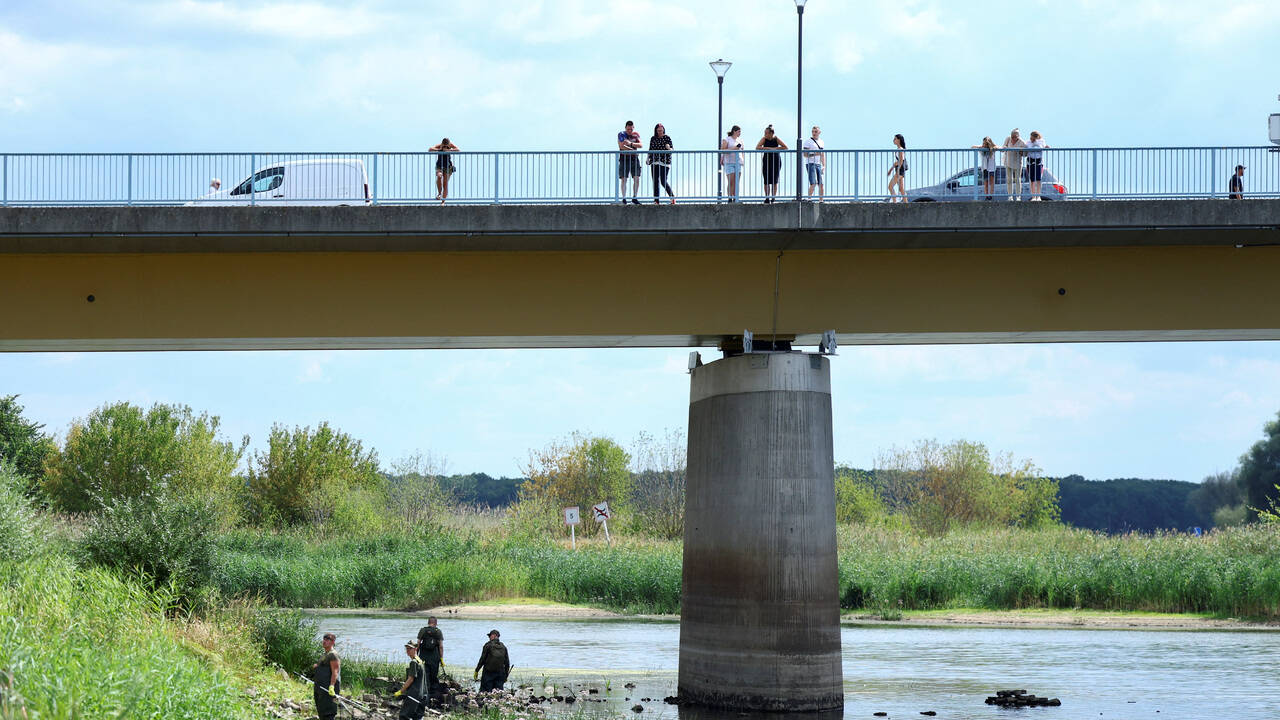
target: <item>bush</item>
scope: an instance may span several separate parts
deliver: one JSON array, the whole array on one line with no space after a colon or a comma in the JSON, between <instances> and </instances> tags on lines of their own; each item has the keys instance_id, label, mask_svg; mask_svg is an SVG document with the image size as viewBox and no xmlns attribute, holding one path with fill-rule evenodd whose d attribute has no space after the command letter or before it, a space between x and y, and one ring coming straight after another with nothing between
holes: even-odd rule
<instances>
[{"instance_id":1,"label":"bush","mask_svg":"<svg viewBox=\"0 0 1280 720\"><path fill-rule=\"evenodd\" d=\"M888 508L869 482L856 471L844 467L838 468L835 481L836 517L838 523L847 524L862 524L883 522L888 516Z\"/></svg>"},{"instance_id":2,"label":"bush","mask_svg":"<svg viewBox=\"0 0 1280 720\"><path fill-rule=\"evenodd\" d=\"M117 403L94 410L87 419L72 424L63 451L51 460L45 480L47 493L57 509L71 513L94 512L113 500L134 498L170 492L180 496L206 498L218 512L210 519L210 529L230 527L237 518L241 483L234 474L245 447L219 439L219 418L205 414L196 415L189 407L157 404L147 411L127 403Z\"/></svg>"},{"instance_id":3,"label":"bush","mask_svg":"<svg viewBox=\"0 0 1280 720\"><path fill-rule=\"evenodd\" d=\"M205 498L145 495L110 500L98 514L90 518L88 527L78 544L82 558L99 565L142 572L156 586L172 585L188 597L209 575L213 567L216 549L215 521L217 513L213 503Z\"/></svg>"},{"instance_id":4,"label":"bush","mask_svg":"<svg viewBox=\"0 0 1280 720\"><path fill-rule=\"evenodd\" d=\"M42 432L44 425L25 419L22 414L24 408L17 403L17 395L0 396L0 460L6 460L12 464L13 471L24 478L23 492L31 496L39 488L39 481L43 476L46 459L58 451L52 438Z\"/></svg>"},{"instance_id":5,"label":"bush","mask_svg":"<svg viewBox=\"0 0 1280 720\"><path fill-rule=\"evenodd\" d=\"M262 647L264 658L291 673L300 673L310 667L317 648L318 626L315 620L298 610L260 609L253 614L251 622L251 633L254 641Z\"/></svg>"},{"instance_id":6,"label":"bush","mask_svg":"<svg viewBox=\"0 0 1280 720\"><path fill-rule=\"evenodd\" d=\"M10 462L0 458L0 557L11 560L23 560L35 554L41 545L42 538L35 511L25 494L26 480Z\"/></svg>"},{"instance_id":7,"label":"bush","mask_svg":"<svg viewBox=\"0 0 1280 720\"><path fill-rule=\"evenodd\" d=\"M314 431L309 426L290 429L277 425L272 427L267 451L255 454L254 465L249 474L250 514L259 524L310 525L323 526L332 521L346 527L357 526L361 520L371 521L380 519L371 514L373 506L380 512L386 507L386 480L379 472L376 452L364 450L362 442L322 422Z\"/></svg>"}]
</instances>

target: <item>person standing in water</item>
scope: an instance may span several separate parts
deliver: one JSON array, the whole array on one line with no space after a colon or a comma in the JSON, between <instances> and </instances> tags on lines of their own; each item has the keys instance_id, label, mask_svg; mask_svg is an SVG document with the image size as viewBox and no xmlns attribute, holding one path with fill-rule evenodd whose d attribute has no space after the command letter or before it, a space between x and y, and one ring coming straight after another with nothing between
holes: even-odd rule
<instances>
[{"instance_id":1,"label":"person standing in water","mask_svg":"<svg viewBox=\"0 0 1280 720\"><path fill-rule=\"evenodd\" d=\"M499 640L500 634L496 628L488 633L489 640L483 647L480 659L473 674L473 679L480 679L480 693L501 689L505 683L510 670L509 654L504 644Z\"/></svg>"}]
</instances>

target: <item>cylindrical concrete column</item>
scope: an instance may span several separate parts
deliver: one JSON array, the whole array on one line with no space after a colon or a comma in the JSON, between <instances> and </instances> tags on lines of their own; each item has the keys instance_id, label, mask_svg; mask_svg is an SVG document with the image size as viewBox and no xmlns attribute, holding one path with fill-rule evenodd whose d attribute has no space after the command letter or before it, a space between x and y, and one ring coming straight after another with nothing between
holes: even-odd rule
<instances>
[{"instance_id":1,"label":"cylindrical concrete column","mask_svg":"<svg viewBox=\"0 0 1280 720\"><path fill-rule=\"evenodd\" d=\"M692 375L690 411L678 696L684 701L733 709L807 712L843 706L836 552L830 371L827 358L798 352L728 357L696 368Z\"/></svg>"}]
</instances>

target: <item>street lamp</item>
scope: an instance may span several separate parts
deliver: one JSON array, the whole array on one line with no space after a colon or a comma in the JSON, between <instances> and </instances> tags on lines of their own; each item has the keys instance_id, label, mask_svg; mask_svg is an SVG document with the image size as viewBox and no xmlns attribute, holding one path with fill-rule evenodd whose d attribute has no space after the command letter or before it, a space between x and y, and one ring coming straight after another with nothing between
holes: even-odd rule
<instances>
[{"instance_id":1,"label":"street lamp","mask_svg":"<svg viewBox=\"0 0 1280 720\"><path fill-rule=\"evenodd\" d=\"M797 106L796 167L796 175L795 198L797 203L801 203L802 165L802 145L803 141L802 122L802 71L803 55L802 51L803 25L803 13L807 0L794 0L798 15L798 21Z\"/></svg>"},{"instance_id":2,"label":"street lamp","mask_svg":"<svg viewBox=\"0 0 1280 720\"><path fill-rule=\"evenodd\" d=\"M724 76L732 66L731 62L718 59L719 60L708 63L717 76L718 86L718 127L715 147L718 151L720 139L722 135L723 91ZM723 174L717 169L717 202L720 202L722 190ZM717 154L717 167L719 158Z\"/></svg>"}]
</instances>

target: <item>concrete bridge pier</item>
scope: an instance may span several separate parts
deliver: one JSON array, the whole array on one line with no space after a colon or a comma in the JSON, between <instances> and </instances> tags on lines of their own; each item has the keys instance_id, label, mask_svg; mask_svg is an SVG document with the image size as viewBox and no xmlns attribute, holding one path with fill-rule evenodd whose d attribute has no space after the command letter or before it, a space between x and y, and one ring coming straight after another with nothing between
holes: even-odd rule
<instances>
[{"instance_id":1,"label":"concrete bridge pier","mask_svg":"<svg viewBox=\"0 0 1280 720\"><path fill-rule=\"evenodd\" d=\"M692 373L690 410L678 696L687 701L720 708L772 711L815 711L843 707L835 527L830 362L823 356L793 352L737 355L697 367Z\"/></svg>"}]
</instances>

